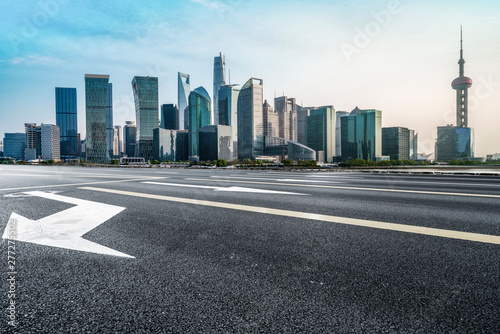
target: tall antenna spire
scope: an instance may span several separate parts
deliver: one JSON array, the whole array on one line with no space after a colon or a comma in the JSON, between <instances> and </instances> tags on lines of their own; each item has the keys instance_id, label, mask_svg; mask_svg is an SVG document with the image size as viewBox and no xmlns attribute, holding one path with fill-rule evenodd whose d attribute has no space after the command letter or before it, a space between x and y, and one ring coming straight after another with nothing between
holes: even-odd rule
<instances>
[{"instance_id":1,"label":"tall antenna spire","mask_svg":"<svg viewBox=\"0 0 500 334\"><path fill-rule=\"evenodd\" d=\"M464 76L464 65L465 61L463 58L463 38L462 27L461 25L460 34L460 59L458 63L460 65L459 70L459 76L462 77Z\"/></svg>"}]
</instances>

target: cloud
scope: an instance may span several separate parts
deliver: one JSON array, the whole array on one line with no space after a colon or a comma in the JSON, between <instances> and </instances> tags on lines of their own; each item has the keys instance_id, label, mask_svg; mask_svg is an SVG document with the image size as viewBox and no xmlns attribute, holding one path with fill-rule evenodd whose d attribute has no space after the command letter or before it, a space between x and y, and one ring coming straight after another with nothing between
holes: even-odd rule
<instances>
[{"instance_id":1,"label":"cloud","mask_svg":"<svg viewBox=\"0 0 500 334\"><path fill-rule=\"evenodd\" d=\"M61 63L65 62L64 61L56 58L51 57L39 56L28 56L26 57L19 57L11 59L10 62L12 64L17 65L21 64L26 65L55 65Z\"/></svg>"},{"instance_id":2,"label":"cloud","mask_svg":"<svg viewBox=\"0 0 500 334\"><path fill-rule=\"evenodd\" d=\"M220 9L224 7L224 4L219 3L214 1L206 0L191 0L192 2L200 4L210 8L211 9Z\"/></svg>"}]
</instances>

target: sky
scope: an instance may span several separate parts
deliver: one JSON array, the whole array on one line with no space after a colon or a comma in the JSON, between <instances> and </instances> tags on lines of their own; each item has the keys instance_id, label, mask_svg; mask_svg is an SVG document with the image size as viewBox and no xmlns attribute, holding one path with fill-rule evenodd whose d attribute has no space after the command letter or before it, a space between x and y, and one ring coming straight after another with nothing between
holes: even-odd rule
<instances>
[{"instance_id":1,"label":"sky","mask_svg":"<svg viewBox=\"0 0 500 334\"><path fill-rule=\"evenodd\" d=\"M244 84L251 76L264 80L264 97L273 105L274 96L294 97L303 106L333 105L337 111L350 111L355 108L382 110L382 126L405 126L419 133L419 153L433 153L437 127L455 123L455 92L451 87L452 80L457 77L460 42L460 26L463 25L465 72L474 82L469 92L469 126L474 128L476 157L500 152L500 1L424 0L309 0L185 0L179 1L85 0L0 0L0 139L7 132L24 132L24 123L55 123L55 87L75 87L77 91L79 132L85 134L85 103L84 74L109 74L113 84L114 124L123 126L127 120L136 120L131 82L134 76L155 76L159 78L159 104L177 103L177 72L190 73L192 89L202 85L212 95L214 57L224 52L232 84Z\"/></svg>"}]
</instances>

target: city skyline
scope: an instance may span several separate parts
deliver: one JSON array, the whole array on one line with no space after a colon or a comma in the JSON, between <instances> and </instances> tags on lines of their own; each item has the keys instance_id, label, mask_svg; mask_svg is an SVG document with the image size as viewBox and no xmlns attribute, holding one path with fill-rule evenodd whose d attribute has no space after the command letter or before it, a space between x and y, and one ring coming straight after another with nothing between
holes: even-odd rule
<instances>
[{"instance_id":1,"label":"city skyline","mask_svg":"<svg viewBox=\"0 0 500 334\"><path fill-rule=\"evenodd\" d=\"M314 1L306 6L297 1L287 2L286 10L276 10L285 3L279 0L272 4L256 1L250 4L239 0L218 2L205 0L163 3L153 2L146 7L128 3L109 2L103 5L92 1L83 4L54 0L10 5L9 10L3 13L0 25L4 38L0 51L0 92L2 100L0 138L6 132L23 132L25 122L55 124L54 87L77 87L78 121L79 132L85 137L85 94L83 73L109 74L114 90L114 125L124 125L126 121L135 120L134 100L129 81L135 76L154 76L159 78L159 104L177 103L177 72L190 73L193 87L213 87L213 57L223 51L226 56L226 68L231 71L231 84L244 84L249 77L259 77L265 81L264 98L272 102L275 96L285 95L296 99L298 105L307 106L333 105L336 110L375 109L383 111L383 127L400 126L415 129L419 134L419 152L433 153L437 127L455 123L456 94L449 83L457 76L460 41L460 25L464 26L463 34L466 75L474 81L469 93L469 126L475 129L476 157L500 152L500 136L493 126L500 121L500 44L496 33L500 28L496 18L500 12L500 4L485 0L474 4L448 1L409 3L402 1L378 1L367 4L362 3ZM208 20L215 25L211 31L204 32L202 22ZM261 18L267 12L272 20ZM286 24L291 17L297 24ZM202 47L189 48L192 43ZM23 98L30 91L30 99ZM183 18L188 21L180 27ZM129 26L120 25L128 20Z\"/></svg>"}]
</instances>

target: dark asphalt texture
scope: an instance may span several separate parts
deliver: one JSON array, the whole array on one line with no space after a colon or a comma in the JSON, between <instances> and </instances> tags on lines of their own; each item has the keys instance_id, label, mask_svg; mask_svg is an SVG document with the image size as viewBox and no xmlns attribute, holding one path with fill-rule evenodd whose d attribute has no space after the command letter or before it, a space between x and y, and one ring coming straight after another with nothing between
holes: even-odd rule
<instances>
[{"instance_id":1,"label":"dark asphalt texture","mask_svg":"<svg viewBox=\"0 0 500 334\"><path fill-rule=\"evenodd\" d=\"M494 235L500 235L500 197L474 197L466 194L500 195L500 176L476 176L410 175L330 172L276 172L243 170L179 169L127 169L0 165L0 230L2 234L13 211L31 219L40 219L69 208L70 204L37 197L26 197L23 192L37 190L124 207L124 211L87 233L84 238L136 257L132 259L75 251L16 241L16 328L8 324L7 239L0 240L2 268L0 333L500 333L500 245L482 243L257 213L156 200L80 189L84 186L329 215ZM145 181L224 187L244 187L308 194L303 196L294 195L224 192L207 189L152 185ZM461 193L466 196L331 188L325 186L355 187L432 192Z\"/></svg>"}]
</instances>

